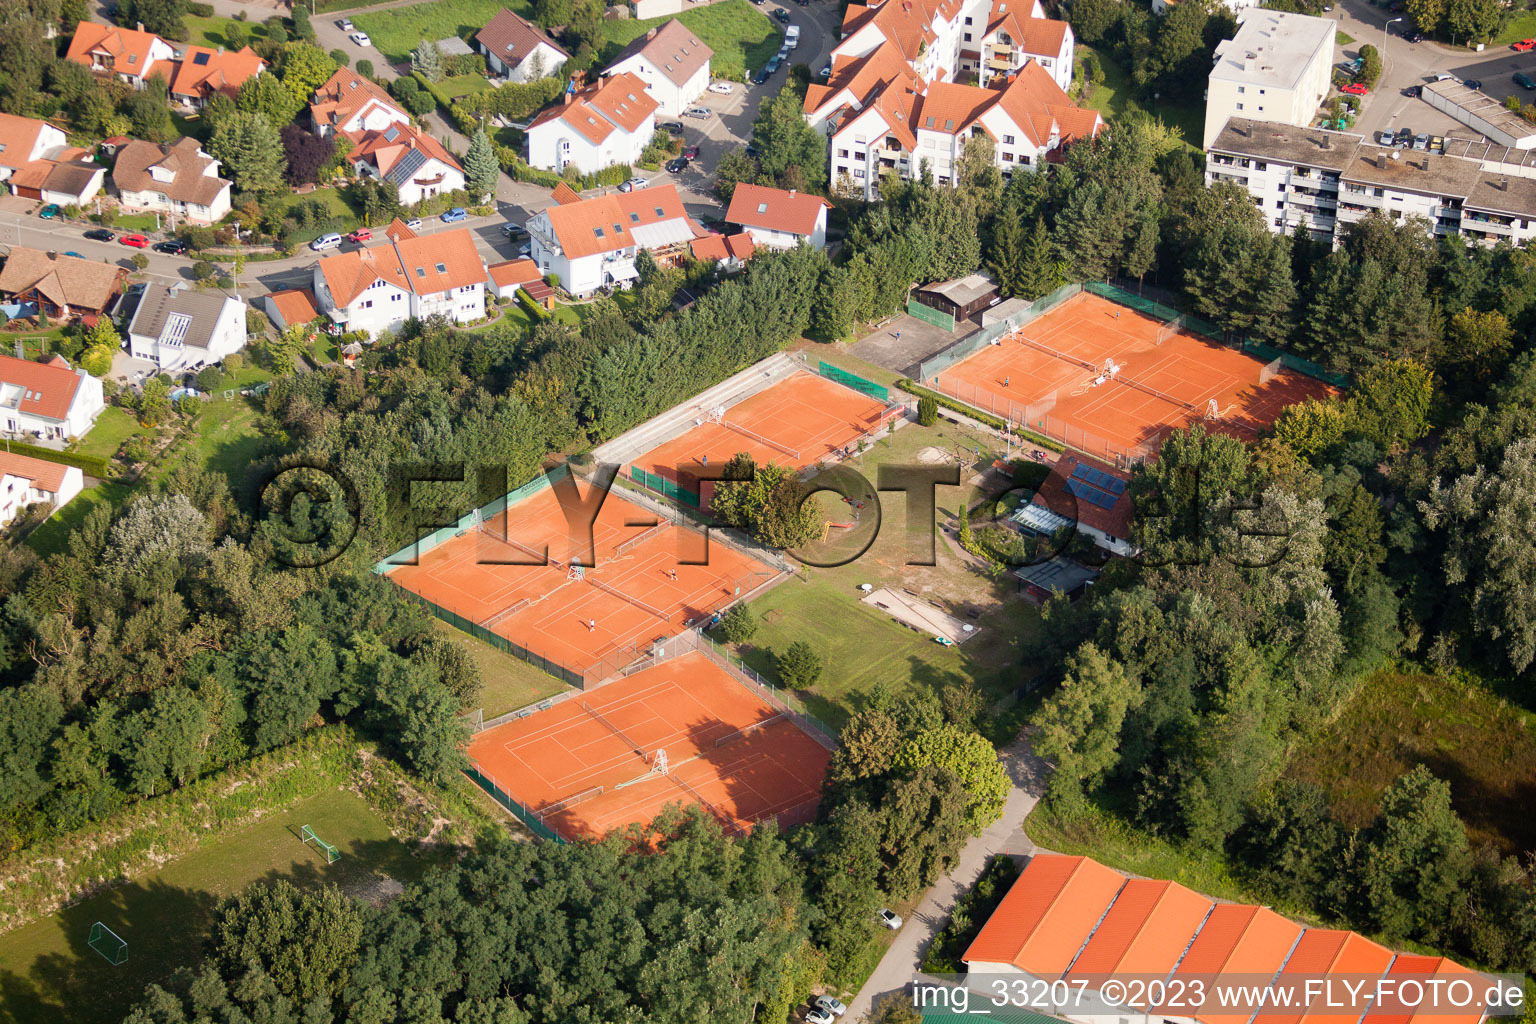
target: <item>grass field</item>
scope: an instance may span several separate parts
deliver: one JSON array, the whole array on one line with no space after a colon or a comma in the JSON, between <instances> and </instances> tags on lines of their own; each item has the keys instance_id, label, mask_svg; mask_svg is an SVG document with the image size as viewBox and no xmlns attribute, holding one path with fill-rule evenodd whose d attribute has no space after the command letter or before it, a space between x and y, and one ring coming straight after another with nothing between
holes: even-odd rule
<instances>
[{"instance_id":1,"label":"grass field","mask_svg":"<svg viewBox=\"0 0 1536 1024\"><path fill-rule=\"evenodd\" d=\"M112 458L126 440L135 435L148 435L153 433L153 429L140 426L133 414L117 406L107 406L100 414L95 423L76 448L77 454Z\"/></svg>"},{"instance_id":2,"label":"grass field","mask_svg":"<svg viewBox=\"0 0 1536 1024\"><path fill-rule=\"evenodd\" d=\"M92 487L88 487L28 536L25 543L43 558L67 552L68 535L80 525L94 508L104 503L119 506L132 493L133 488L115 481L103 481Z\"/></svg>"},{"instance_id":3,"label":"grass field","mask_svg":"<svg viewBox=\"0 0 1536 1024\"><path fill-rule=\"evenodd\" d=\"M507 712L519 709L568 689L563 682L525 662L478 640L440 620L433 620L438 630L455 643L467 650L479 668L482 681L481 706L487 720Z\"/></svg>"},{"instance_id":4,"label":"grass field","mask_svg":"<svg viewBox=\"0 0 1536 1024\"><path fill-rule=\"evenodd\" d=\"M799 694L812 712L837 726L860 707L871 688L881 681L901 692L936 691L944 685L972 680L996 700L1007 696L1034 673L1022 663L1022 643L1039 625L1038 610L1018 597L1011 576L991 582L961 560L950 537L936 537L936 565L907 565L909 558L926 557L926 529L908 531L903 496L890 492L883 496L879 535L869 550L848 564L833 568L811 568L749 604L759 623L755 637L737 649L745 661L767 678L776 680L775 655L797 640L808 641L824 658L825 670L812 692ZM861 601L860 584L904 588L964 619L968 608L979 609L978 635L958 647L945 647L892 619L887 613ZM985 438L943 421L928 429L910 423L848 463L873 482L881 465L919 465L934 452L989 445ZM962 502L973 502L981 492L964 483L937 487L938 521L953 524ZM829 517L849 518L848 507L835 498L827 507Z\"/></svg>"},{"instance_id":5,"label":"grass field","mask_svg":"<svg viewBox=\"0 0 1536 1024\"><path fill-rule=\"evenodd\" d=\"M391 836L384 822L358 795L335 790L307 800L192 853L157 872L74 905L52 917L0 935L0 1024L31 1024L42 1020L78 1024L99 1024L119 1020L147 984L165 978L178 966L195 962L220 900L259 880L286 877L304 888L334 882L353 895L366 896L382 892L388 878L401 883L417 880L427 866ZM101 920L128 943L128 960L112 967L86 945L92 923ZM342 858L332 865L297 836L305 823L341 850Z\"/></svg>"},{"instance_id":6,"label":"grass field","mask_svg":"<svg viewBox=\"0 0 1536 1024\"><path fill-rule=\"evenodd\" d=\"M229 45L227 36L228 28L236 20L228 17L187 15L183 20L190 33L189 44L217 49ZM264 28L257 22L250 21L243 24L248 36L253 40L265 36Z\"/></svg>"},{"instance_id":7,"label":"grass field","mask_svg":"<svg viewBox=\"0 0 1536 1024\"><path fill-rule=\"evenodd\" d=\"M430 3L359 14L353 20L358 28L368 34L377 48L392 62L408 61L410 52L424 39L432 40L455 36L467 39L482 27L504 6L523 17L531 17L531 5L515 0L435 0ZM712 65L718 74L740 78L746 69L759 67L778 51L782 35L774 23L744 0L727 0L704 8L687 10L676 16L716 52ZM671 18L640 20L622 19L603 22L605 41L596 63L601 67L630 41Z\"/></svg>"},{"instance_id":8,"label":"grass field","mask_svg":"<svg viewBox=\"0 0 1536 1024\"><path fill-rule=\"evenodd\" d=\"M433 84L433 88L444 96L455 98L493 90L496 86L492 85L490 81L481 74L469 74L445 78Z\"/></svg>"},{"instance_id":9,"label":"grass field","mask_svg":"<svg viewBox=\"0 0 1536 1024\"><path fill-rule=\"evenodd\" d=\"M1128 71L1107 52L1097 51L1079 42L1076 59L1080 66L1083 53L1097 52L1104 75L1104 81L1093 88L1092 95L1085 101L1080 101L1081 105L1099 111L1106 121L1126 112L1145 109L1167 124L1178 128L1185 143L1198 150L1203 139L1204 123L1204 106L1202 101L1183 101L1161 100L1147 108L1131 97L1131 85Z\"/></svg>"},{"instance_id":10,"label":"grass field","mask_svg":"<svg viewBox=\"0 0 1536 1024\"><path fill-rule=\"evenodd\" d=\"M1513 16L1505 27L1492 41L1492 45L1499 46L1507 46L1514 42L1529 38L1536 37L1536 10L1521 10Z\"/></svg>"},{"instance_id":11,"label":"grass field","mask_svg":"<svg viewBox=\"0 0 1536 1024\"><path fill-rule=\"evenodd\" d=\"M216 398L203 404L196 431L158 465L155 475L157 479L169 473L179 462L191 462L224 473L236 494L240 494L249 465L259 454L262 440L256 428L257 409L251 400L237 395L234 399Z\"/></svg>"},{"instance_id":12,"label":"grass field","mask_svg":"<svg viewBox=\"0 0 1536 1024\"><path fill-rule=\"evenodd\" d=\"M1294 756L1287 773L1316 782L1328 792L1335 813L1347 826L1366 826L1374 817L1383 789L1420 762L1450 783L1454 807L1467 826L1473 843L1492 842L1508 855L1536 849L1536 725L1536 713L1503 700L1477 679L1384 671L1368 678L1342 714Z\"/></svg>"}]
</instances>

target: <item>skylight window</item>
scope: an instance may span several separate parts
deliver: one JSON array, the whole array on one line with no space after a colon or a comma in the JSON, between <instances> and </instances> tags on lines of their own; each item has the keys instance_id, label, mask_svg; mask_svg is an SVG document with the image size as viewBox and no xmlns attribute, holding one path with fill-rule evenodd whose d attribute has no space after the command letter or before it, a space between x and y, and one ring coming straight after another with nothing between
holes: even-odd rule
<instances>
[{"instance_id":1,"label":"skylight window","mask_svg":"<svg viewBox=\"0 0 1536 1024\"><path fill-rule=\"evenodd\" d=\"M194 56L194 64L199 66L208 65L212 54L205 52L200 52Z\"/></svg>"},{"instance_id":2,"label":"skylight window","mask_svg":"<svg viewBox=\"0 0 1536 1024\"><path fill-rule=\"evenodd\" d=\"M425 271L423 267L416 267L415 270L417 277L420 279L425 277Z\"/></svg>"},{"instance_id":3,"label":"skylight window","mask_svg":"<svg viewBox=\"0 0 1536 1024\"><path fill-rule=\"evenodd\" d=\"M757 212L760 214L765 214L768 209L768 204L765 202L758 204Z\"/></svg>"},{"instance_id":4,"label":"skylight window","mask_svg":"<svg viewBox=\"0 0 1536 1024\"><path fill-rule=\"evenodd\" d=\"M440 262L435 264L435 268L438 273L446 273L447 269L444 263Z\"/></svg>"},{"instance_id":5,"label":"skylight window","mask_svg":"<svg viewBox=\"0 0 1536 1024\"><path fill-rule=\"evenodd\" d=\"M663 209L659 207L655 207L655 213L657 217L664 217L665 215Z\"/></svg>"},{"instance_id":6,"label":"skylight window","mask_svg":"<svg viewBox=\"0 0 1536 1024\"><path fill-rule=\"evenodd\" d=\"M631 223L638 223L640 219L639 213L630 212L630 217Z\"/></svg>"},{"instance_id":7,"label":"skylight window","mask_svg":"<svg viewBox=\"0 0 1536 1024\"><path fill-rule=\"evenodd\" d=\"M600 227L594 228L594 233L595 237L600 238L604 238L605 234L604 229Z\"/></svg>"}]
</instances>

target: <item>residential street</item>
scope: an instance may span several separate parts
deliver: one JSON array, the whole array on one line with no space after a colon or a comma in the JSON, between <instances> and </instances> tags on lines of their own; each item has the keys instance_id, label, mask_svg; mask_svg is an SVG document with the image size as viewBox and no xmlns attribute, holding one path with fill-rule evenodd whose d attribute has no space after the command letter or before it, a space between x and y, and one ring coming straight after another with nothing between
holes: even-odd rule
<instances>
[{"instance_id":1,"label":"residential street","mask_svg":"<svg viewBox=\"0 0 1536 1024\"><path fill-rule=\"evenodd\" d=\"M1001 853L1020 855L1032 853L1034 849L1021 827L1043 793L1046 771L1045 764L1033 755L1028 740L1021 736L998 753L1014 786L1007 799L1001 818L962 849L954 869L930 888L916 908L906 918L901 931L856 997L849 1004L847 1021L859 1021L881 996L905 990L914 978L932 937L946 925L957 898L974 885L991 857Z\"/></svg>"}]
</instances>

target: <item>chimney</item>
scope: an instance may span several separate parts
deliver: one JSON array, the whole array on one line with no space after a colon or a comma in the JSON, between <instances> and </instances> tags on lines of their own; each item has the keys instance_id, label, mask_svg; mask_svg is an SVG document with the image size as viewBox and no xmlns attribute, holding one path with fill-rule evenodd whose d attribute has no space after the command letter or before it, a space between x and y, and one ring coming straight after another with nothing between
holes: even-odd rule
<instances>
[{"instance_id":1,"label":"chimney","mask_svg":"<svg viewBox=\"0 0 1536 1024\"><path fill-rule=\"evenodd\" d=\"M657 34L657 28L652 28L647 31L646 37L647 41L653 40Z\"/></svg>"},{"instance_id":2,"label":"chimney","mask_svg":"<svg viewBox=\"0 0 1536 1024\"><path fill-rule=\"evenodd\" d=\"M1327 150L1331 148L1331 137L1329 133L1325 131L1322 135L1322 143L1321 148Z\"/></svg>"},{"instance_id":3,"label":"chimney","mask_svg":"<svg viewBox=\"0 0 1536 1024\"><path fill-rule=\"evenodd\" d=\"M563 105L569 105L573 102L574 93L567 91L563 93L562 101Z\"/></svg>"},{"instance_id":4,"label":"chimney","mask_svg":"<svg viewBox=\"0 0 1536 1024\"><path fill-rule=\"evenodd\" d=\"M217 53L222 56L225 52L225 49L223 45L219 45Z\"/></svg>"},{"instance_id":5,"label":"chimney","mask_svg":"<svg viewBox=\"0 0 1536 1024\"><path fill-rule=\"evenodd\" d=\"M788 191L788 195L792 198L796 195L796 190L792 189Z\"/></svg>"},{"instance_id":6,"label":"chimney","mask_svg":"<svg viewBox=\"0 0 1536 1024\"><path fill-rule=\"evenodd\" d=\"M136 30L140 32L144 32L144 24L141 20L136 23Z\"/></svg>"}]
</instances>

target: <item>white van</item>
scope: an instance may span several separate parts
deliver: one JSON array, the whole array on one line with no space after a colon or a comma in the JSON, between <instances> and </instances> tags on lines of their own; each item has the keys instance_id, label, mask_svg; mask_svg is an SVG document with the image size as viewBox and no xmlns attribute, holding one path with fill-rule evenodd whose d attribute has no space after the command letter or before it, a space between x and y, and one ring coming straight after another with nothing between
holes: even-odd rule
<instances>
[{"instance_id":1,"label":"white van","mask_svg":"<svg viewBox=\"0 0 1536 1024\"><path fill-rule=\"evenodd\" d=\"M337 233L330 233L317 238L310 243L310 248L314 251L321 251L339 247L343 240L341 235Z\"/></svg>"},{"instance_id":2,"label":"white van","mask_svg":"<svg viewBox=\"0 0 1536 1024\"><path fill-rule=\"evenodd\" d=\"M785 45L787 49L793 49L797 47L800 37L800 27L797 25L792 25L787 28L785 35Z\"/></svg>"}]
</instances>

